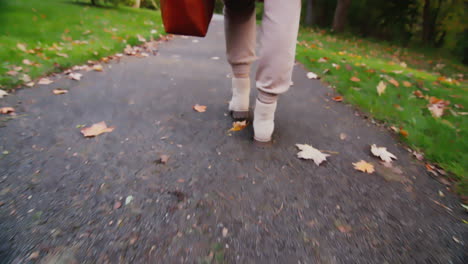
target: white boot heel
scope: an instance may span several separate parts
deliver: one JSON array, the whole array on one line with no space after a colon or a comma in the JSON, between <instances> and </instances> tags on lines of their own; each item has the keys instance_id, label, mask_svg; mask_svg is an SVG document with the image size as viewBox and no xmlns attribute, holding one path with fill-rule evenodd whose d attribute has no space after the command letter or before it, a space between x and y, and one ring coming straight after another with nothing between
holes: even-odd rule
<instances>
[{"instance_id":1,"label":"white boot heel","mask_svg":"<svg viewBox=\"0 0 468 264\"><path fill-rule=\"evenodd\" d=\"M250 78L232 78L232 98L229 104L229 109L234 119L247 119L249 115L249 110L250 88Z\"/></svg>"},{"instance_id":2,"label":"white boot heel","mask_svg":"<svg viewBox=\"0 0 468 264\"><path fill-rule=\"evenodd\" d=\"M271 104L266 104L257 99L255 108L254 113L254 119L253 123L254 133L254 140L260 143L267 143L271 141L274 128L274 118L277 105L277 101Z\"/></svg>"}]
</instances>

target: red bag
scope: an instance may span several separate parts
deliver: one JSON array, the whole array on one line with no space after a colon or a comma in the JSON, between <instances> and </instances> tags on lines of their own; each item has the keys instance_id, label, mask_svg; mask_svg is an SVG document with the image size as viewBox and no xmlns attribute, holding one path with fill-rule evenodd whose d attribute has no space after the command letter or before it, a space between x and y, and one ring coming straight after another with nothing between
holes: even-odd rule
<instances>
[{"instance_id":1,"label":"red bag","mask_svg":"<svg viewBox=\"0 0 468 264\"><path fill-rule=\"evenodd\" d=\"M215 4L215 0L161 0L160 3L163 21L166 33L204 37L208 31L208 27L212 18Z\"/></svg>"}]
</instances>

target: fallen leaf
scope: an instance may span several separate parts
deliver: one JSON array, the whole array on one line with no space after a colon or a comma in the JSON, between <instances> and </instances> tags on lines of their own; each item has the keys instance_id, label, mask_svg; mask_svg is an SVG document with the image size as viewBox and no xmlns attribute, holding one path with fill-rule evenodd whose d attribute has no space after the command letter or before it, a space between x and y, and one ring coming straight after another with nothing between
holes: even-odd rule
<instances>
[{"instance_id":1,"label":"fallen leaf","mask_svg":"<svg viewBox=\"0 0 468 264\"><path fill-rule=\"evenodd\" d=\"M418 98L424 98L424 94L419 90L417 90L412 93Z\"/></svg>"},{"instance_id":2,"label":"fallen leaf","mask_svg":"<svg viewBox=\"0 0 468 264\"><path fill-rule=\"evenodd\" d=\"M137 37L140 42L146 42L147 40L145 38L138 34Z\"/></svg>"},{"instance_id":3,"label":"fallen leaf","mask_svg":"<svg viewBox=\"0 0 468 264\"><path fill-rule=\"evenodd\" d=\"M54 82L48 78L41 78L38 82L39 85L48 85Z\"/></svg>"},{"instance_id":4,"label":"fallen leaf","mask_svg":"<svg viewBox=\"0 0 468 264\"><path fill-rule=\"evenodd\" d=\"M69 56L67 54L63 53L56 53L56 55L61 57L68 58Z\"/></svg>"},{"instance_id":5,"label":"fallen leaf","mask_svg":"<svg viewBox=\"0 0 468 264\"><path fill-rule=\"evenodd\" d=\"M342 140L346 140L348 136L344 133L340 133L340 139Z\"/></svg>"},{"instance_id":6,"label":"fallen leaf","mask_svg":"<svg viewBox=\"0 0 468 264\"><path fill-rule=\"evenodd\" d=\"M318 62L320 63L324 63L328 61L328 58L327 57L323 57L319 59Z\"/></svg>"},{"instance_id":7,"label":"fallen leaf","mask_svg":"<svg viewBox=\"0 0 468 264\"><path fill-rule=\"evenodd\" d=\"M307 74L307 78L310 79L318 79L319 78L318 75L312 72L308 72Z\"/></svg>"},{"instance_id":8,"label":"fallen leaf","mask_svg":"<svg viewBox=\"0 0 468 264\"><path fill-rule=\"evenodd\" d=\"M359 171L365 172L369 174L372 174L375 170L373 165L363 160L360 161L356 163L353 163L355 169Z\"/></svg>"},{"instance_id":9,"label":"fallen leaf","mask_svg":"<svg viewBox=\"0 0 468 264\"><path fill-rule=\"evenodd\" d=\"M428 109L431 113L433 117L437 118L441 117L444 113L444 107L439 104L431 104L433 105L428 105Z\"/></svg>"},{"instance_id":10,"label":"fallen leaf","mask_svg":"<svg viewBox=\"0 0 468 264\"><path fill-rule=\"evenodd\" d=\"M17 43L17 48L22 51L25 52L27 51L26 44L21 43Z\"/></svg>"},{"instance_id":11,"label":"fallen leaf","mask_svg":"<svg viewBox=\"0 0 468 264\"><path fill-rule=\"evenodd\" d=\"M193 109L196 111L201 113L206 112L207 106L197 104L193 106Z\"/></svg>"},{"instance_id":12,"label":"fallen leaf","mask_svg":"<svg viewBox=\"0 0 468 264\"><path fill-rule=\"evenodd\" d=\"M80 73L70 73L69 76L69 78L73 80L80 81L80 80L82 76L82 74Z\"/></svg>"},{"instance_id":13,"label":"fallen leaf","mask_svg":"<svg viewBox=\"0 0 468 264\"><path fill-rule=\"evenodd\" d=\"M332 62L332 66L337 70L338 70L342 67L340 65L333 63Z\"/></svg>"},{"instance_id":14,"label":"fallen leaf","mask_svg":"<svg viewBox=\"0 0 468 264\"><path fill-rule=\"evenodd\" d=\"M138 236L134 236L130 239L129 243L130 241L130 245L134 245L137 240L138 240Z\"/></svg>"},{"instance_id":15,"label":"fallen leaf","mask_svg":"<svg viewBox=\"0 0 468 264\"><path fill-rule=\"evenodd\" d=\"M222 232L222 236L225 237L226 237L228 233L228 229L225 227L223 227Z\"/></svg>"},{"instance_id":16,"label":"fallen leaf","mask_svg":"<svg viewBox=\"0 0 468 264\"><path fill-rule=\"evenodd\" d=\"M326 160L326 158L330 156L329 154L325 154L307 144L296 144L297 148L301 150L297 155L299 158L304 159L310 159L314 160L314 161L317 166L321 164L322 162Z\"/></svg>"},{"instance_id":17,"label":"fallen leaf","mask_svg":"<svg viewBox=\"0 0 468 264\"><path fill-rule=\"evenodd\" d=\"M371 147L371 151L374 156L379 157L384 161L389 163L392 162L392 159L397 159L397 157L391 153L387 151L386 147L378 147L374 144L372 144Z\"/></svg>"},{"instance_id":18,"label":"fallen leaf","mask_svg":"<svg viewBox=\"0 0 468 264\"><path fill-rule=\"evenodd\" d=\"M339 221L335 221L335 226L340 232L345 233L349 233L352 229L350 225L344 224Z\"/></svg>"},{"instance_id":19,"label":"fallen leaf","mask_svg":"<svg viewBox=\"0 0 468 264\"><path fill-rule=\"evenodd\" d=\"M95 71L102 72L103 70L103 66L101 64L97 64L95 65L91 68Z\"/></svg>"},{"instance_id":20,"label":"fallen leaf","mask_svg":"<svg viewBox=\"0 0 468 264\"><path fill-rule=\"evenodd\" d=\"M31 253L28 258L29 260L33 260L38 258L39 256L39 251L35 251Z\"/></svg>"},{"instance_id":21,"label":"fallen leaf","mask_svg":"<svg viewBox=\"0 0 468 264\"><path fill-rule=\"evenodd\" d=\"M215 57L211 57L212 60L219 60L220 58L216 56Z\"/></svg>"},{"instance_id":22,"label":"fallen leaf","mask_svg":"<svg viewBox=\"0 0 468 264\"><path fill-rule=\"evenodd\" d=\"M352 76L350 80L354 82L360 82L361 80L357 77L353 76L353 78Z\"/></svg>"},{"instance_id":23,"label":"fallen leaf","mask_svg":"<svg viewBox=\"0 0 468 264\"><path fill-rule=\"evenodd\" d=\"M168 161L170 156L168 155L167 155L164 154L160 156L159 162L162 164L167 164Z\"/></svg>"},{"instance_id":24,"label":"fallen leaf","mask_svg":"<svg viewBox=\"0 0 468 264\"><path fill-rule=\"evenodd\" d=\"M116 201L114 204L113 208L115 209L119 209L122 205L122 202L120 201Z\"/></svg>"},{"instance_id":25,"label":"fallen leaf","mask_svg":"<svg viewBox=\"0 0 468 264\"><path fill-rule=\"evenodd\" d=\"M336 96L332 98L332 100L338 102L342 102L343 101L343 97L341 96Z\"/></svg>"},{"instance_id":26,"label":"fallen leaf","mask_svg":"<svg viewBox=\"0 0 468 264\"><path fill-rule=\"evenodd\" d=\"M131 195L130 195L126 197L125 201L125 205L127 205L131 203L133 201L134 197Z\"/></svg>"},{"instance_id":27,"label":"fallen leaf","mask_svg":"<svg viewBox=\"0 0 468 264\"><path fill-rule=\"evenodd\" d=\"M394 79L390 79L389 82L394 85L394 86L399 87L399 85L398 81L397 81Z\"/></svg>"},{"instance_id":28,"label":"fallen leaf","mask_svg":"<svg viewBox=\"0 0 468 264\"><path fill-rule=\"evenodd\" d=\"M3 97L8 95L9 94L5 91L0 89L0 98L4 98Z\"/></svg>"},{"instance_id":29,"label":"fallen leaf","mask_svg":"<svg viewBox=\"0 0 468 264\"><path fill-rule=\"evenodd\" d=\"M57 88L59 89L54 89L53 92L53 94L57 95L64 94L68 93L68 90Z\"/></svg>"},{"instance_id":30,"label":"fallen leaf","mask_svg":"<svg viewBox=\"0 0 468 264\"><path fill-rule=\"evenodd\" d=\"M411 83L407 81L403 81L403 85L406 87L410 87L413 85Z\"/></svg>"},{"instance_id":31,"label":"fallen leaf","mask_svg":"<svg viewBox=\"0 0 468 264\"><path fill-rule=\"evenodd\" d=\"M400 128L399 132L402 136L406 138L407 136L408 138L409 134L406 130Z\"/></svg>"},{"instance_id":32,"label":"fallen leaf","mask_svg":"<svg viewBox=\"0 0 468 264\"><path fill-rule=\"evenodd\" d=\"M1 107L0 110L0 114L7 114L14 113L15 111L15 109L11 107Z\"/></svg>"},{"instance_id":33,"label":"fallen leaf","mask_svg":"<svg viewBox=\"0 0 468 264\"><path fill-rule=\"evenodd\" d=\"M31 82L31 78L30 76L26 74L22 74L21 77L18 78L23 81L25 83Z\"/></svg>"},{"instance_id":34,"label":"fallen leaf","mask_svg":"<svg viewBox=\"0 0 468 264\"><path fill-rule=\"evenodd\" d=\"M415 157L416 159L421 161L422 160L424 159L424 155L421 153L414 151L412 153Z\"/></svg>"},{"instance_id":35,"label":"fallen leaf","mask_svg":"<svg viewBox=\"0 0 468 264\"><path fill-rule=\"evenodd\" d=\"M86 137L92 137L97 136L103 133L107 133L111 132L116 128L114 127L107 127L106 123L104 121L94 124L90 127L85 128L81 129L81 133Z\"/></svg>"},{"instance_id":36,"label":"fallen leaf","mask_svg":"<svg viewBox=\"0 0 468 264\"><path fill-rule=\"evenodd\" d=\"M29 87L32 87L36 84L33 82L29 82L25 84L25 85Z\"/></svg>"},{"instance_id":37,"label":"fallen leaf","mask_svg":"<svg viewBox=\"0 0 468 264\"><path fill-rule=\"evenodd\" d=\"M385 85L384 81L380 81L377 87L377 91L379 96L385 92L386 88L386 83Z\"/></svg>"},{"instance_id":38,"label":"fallen leaf","mask_svg":"<svg viewBox=\"0 0 468 264\"><path fill-rule=\"evenodd\" d=\"M18 75L18 72L14 70L9 70L11 71L7 71L6 74L11 76L15 76Z\"/></svg>"},{"instance_id":39,"label":"fallen leaf","mask_svg":"<svg viewBox=\"0 0 468 264\"><path fill-rule=\"evenodd\" d=\"M243 130L246 126L247 128L247 121L245 120L243 121L239 121L233 122L232 128L227 131L230 132L231 132Z\"/></svg>"}]
</instances>

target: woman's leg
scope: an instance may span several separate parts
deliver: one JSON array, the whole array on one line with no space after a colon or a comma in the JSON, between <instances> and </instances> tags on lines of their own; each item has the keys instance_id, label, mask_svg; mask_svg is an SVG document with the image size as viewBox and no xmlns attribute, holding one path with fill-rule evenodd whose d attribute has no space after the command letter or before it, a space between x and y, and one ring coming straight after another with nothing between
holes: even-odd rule
<instances>
[{"instance_id":1,"label":"woman's leg","mask_svg":"<svg viewBox=\"0 0 468 264\"><path fill-rule=\"evenodd\" d=\"M301 6L301 0L266 0L264 6L264 15L262 20L260 58L256 78L256 86L259 91L254 114L254 124L255 140L262 142L269 142L274 129L274 116L276 109L278 95L282 94L288 90L290 86L295 57L296 45L299 26Z\"/></svg>"},{"instance_id":2,"label":"woman's leg","mask_svg":"<svg viewBox=\"0 0 468 264\"><path fill-rule=\"evenodd\" d=\"M249 76L251 63L256 60L255 52L256 40L256 29L255 4L255 0L225 0L225 10L224 8L225 22L226 48L228 61L231 65L234 76L232 80L232 98L229 105L229 109L232 113L235 119L243 119L248 117L250 89L250 80Z\"/></svg>"}]
</instances>

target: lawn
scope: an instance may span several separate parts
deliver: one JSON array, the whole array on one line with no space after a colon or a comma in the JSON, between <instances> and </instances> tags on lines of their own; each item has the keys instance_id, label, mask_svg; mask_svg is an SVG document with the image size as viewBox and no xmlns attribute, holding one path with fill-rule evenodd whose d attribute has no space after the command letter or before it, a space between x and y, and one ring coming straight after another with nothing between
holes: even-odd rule
<instances>
[{"instance_id":1,"label":"lawn","mask_svg":"<svg viewBox=\"0 0 468 264\"><path fill-rule=\"evenodd\" d=\"M139 44L138 35L147 39L153 36L157 38L162 31L161 18L159 12L143 9L134 9L126 7L94 7L89 5L87 1L57 0L17 0L13 1L0 1L0 88L9 89L45 74L62 70L71 66L84 63L89 60L93 60L122 51L127 43L132 45Z\"/></svg>"},{"instance_id":2,"label":"lawn","mask_svg":"<svg viewBox=\"0 0 468 264\"><path fill-rule=\"evenodd\" d=\"M344 101L358 106L373 117L386 122L399 136L404 141L414 149L423 153L427 160L454 174L454 178L460 181L458 191L464 194L468 194L468 118L467 114L468 100L468 86L464 77L468 68L451 59L435 54L434 51L428 52L415 51L388 44L375 42L358 38L332 35L324 31L316 31L309 29L301 29L298 50L298 59L311 71L321 76L323 81L335 87L337 92L342 96ZM442 117L434 117L428 106L428 104L439 110L444 109ZM380 96L376 89L381 81L387 88Z\"/></svg>"}]
</instances>

